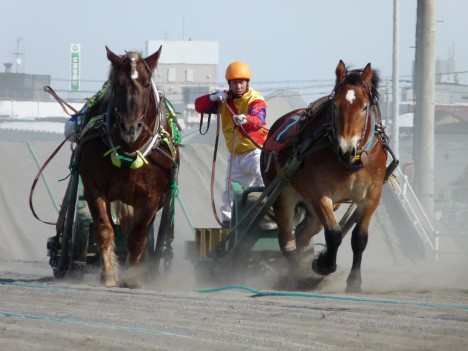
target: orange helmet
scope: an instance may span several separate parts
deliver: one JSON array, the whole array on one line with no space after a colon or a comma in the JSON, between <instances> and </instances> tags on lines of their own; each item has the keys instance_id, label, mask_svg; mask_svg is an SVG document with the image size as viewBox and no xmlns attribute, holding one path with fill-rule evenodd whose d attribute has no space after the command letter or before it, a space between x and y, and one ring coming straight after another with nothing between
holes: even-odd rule
<instances>
[{"instance_id":1,"label":"orange helmet","mask_svg":"<svg viewBox=\"0 0 468 351\"><path fill-rule=\"evenodd\" d=\"M226 70L225 77L227 81L233 80L236 79L245 79L249 81L250 81L251 77L251 73L250 69L246 63L240 61L236 61L229 64L229 65Z\"/></svg>"}]
</instances>

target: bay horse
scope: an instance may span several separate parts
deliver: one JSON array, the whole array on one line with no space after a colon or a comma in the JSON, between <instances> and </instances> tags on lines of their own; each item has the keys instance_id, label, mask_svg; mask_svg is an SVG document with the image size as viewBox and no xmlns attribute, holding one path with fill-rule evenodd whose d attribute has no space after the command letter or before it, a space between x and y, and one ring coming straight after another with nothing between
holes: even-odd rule
<instances>
[{"instance_id":1,"label":"bay horse","mask_svg":"<svg viewBox=\"0 0 468 351\"><path fill-rule=\"evenodd\" d=\"M84 192L92 218L95 241L101 256L101 282L106 286L133 286L132 277L126 281L118 276L118 264L114 251L114 229L110 203L122 204L121 208L132 209L126 212L126 219L131 221L126 237L128 250L127 263L131 272L136 270L147 256L148 232L158 211L167 203L168 190L176 180L179 161L178 143L173 139L178 131L174 127L174 121L166 115L165 98L159 95L152 77L160 56L162 47L156 52L145 58L133 50L123 55L116 55L106 45L107 57L111 64L106 88L100 99L91 99L86 109L86 121L91 121L94 116L105 116L99 128L93 126L94 133L83 135L77 144L80 148L79 171L84 187Z\"/></svg>"},{"instance_id":2,"label":"bay horse","mask_svg":"<svg viewBox=\"0 0 468 351\"><path fill-rule=\"evenodd\" d=\"M326 247L312 263L312 270L323 276L333 273L336 269L337 252L344 234L335 216L335 212L342 203L352 202L357 206L352 218L355 226L352 232L351 244L353 252L353 259L351 271L347 279L347 291L361 291L361 265L362 257L368 241L368 231L370 220L380 200L382 187L386 179L387 145L387 138L380 123L380 113L377 117L379 74L372 69L370 62L364 69L348 71L341 59L336 68L336 83L331 95L318 100L307 108L293 111L278 119L271 128L261 156L261 168L266 187L278 177L288 177L286 184L282 189L273 204L273 209L278 228L278 238L281 251L288 260L291 274L297 271L302 253L309 244L312 238L324 228ZM268 149L278 136L284 123L292 123L291 116L296 116L296 130L294 139L277 152ZM298 207L305 209L306 218L293 233L293 221ZM285 171L293 159L297 166L286 175Z\"/></svg>"}]
</instances>

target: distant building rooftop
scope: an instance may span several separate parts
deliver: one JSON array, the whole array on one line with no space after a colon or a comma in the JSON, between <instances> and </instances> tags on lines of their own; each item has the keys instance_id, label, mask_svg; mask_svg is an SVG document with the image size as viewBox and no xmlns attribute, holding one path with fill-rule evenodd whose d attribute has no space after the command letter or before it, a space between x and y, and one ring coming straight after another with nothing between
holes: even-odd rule
<instances>
[{"instance_id":1,"label":"distant building rooftop","mask_svg":"<svg viewBox=\"0 0 468 351\"><path fill-rule=\"evenodd\" d=\"M146 55L149 55L157 51L162 44L162 50L159 62L161 64L207 64L218 65L219 57L219 43L212 41L170 41L150 40L146 42Z\"/></svg>"}]
</instances>

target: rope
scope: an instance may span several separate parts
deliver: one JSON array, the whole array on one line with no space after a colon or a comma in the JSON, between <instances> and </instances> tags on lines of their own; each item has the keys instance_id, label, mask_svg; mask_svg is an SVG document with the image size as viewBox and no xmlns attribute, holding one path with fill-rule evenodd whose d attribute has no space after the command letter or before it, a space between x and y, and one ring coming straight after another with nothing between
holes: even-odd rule
<instances>
[{"instance_id":1,"label":"rope","mask_svg":"<svg viewBox=\"0 0 468 351\"><path fill-rule=\"evenodd\" d=\"M0 315L6 317L19 317L39 321L49 321L60 323L64 323L81 326L85 325L86 326L101 327L113 329L123 330L135 332L141 332L161 335L181 337L186 338L191 338L189 336L167 332L162 330L141 328L137 327L104 323L86 321L82 321L66 319L60 318L26 314L20 313L14 313L6 311L0 311Z\"/></svg>"},{"instance_id":2,"label":"rope","mask_svg":"<svg viewBox=\"0 0 468 351\"><path fill-rule=\"evenodd\" d=\"M425 303L405 301L398 301L386 299L373 299L353 297L309 293L295 292L271 291L259 291L245 286L237 285L224 286L224 287L208 289L195 290L200 293L212 293L230 290L239 290L246 291L253 294L252 297L275 296L298 297L303 297L321 299L325 299L345 301L349 301L369 303L391 304L396 305L409 305L436 308L444 308L455 309L468 310L468 306L458 305L446 305L429 303Z\"/></svg>"},{"instance_id":3,"label":"rope","mask_svg":"<svg viewBox=\"0 0 468 351\"><path fill-rule=\"evenodd\" d=\"M451 305L405 301L398 301L387 299L376 299L353 297L349 296L331 295L311 293L296 292L272 291L261 291L242 285L229 285L221 287L208 289L199 289L194 291L203 294L214 293L231 290L239 290L248 292L253 294L252 297L274 296L295 297L301 297L332 300L387 304L398 305L408 305L435 308L443 308L463 310L468 310L468 306L462 305ZM62 287L57 287L46 285L41 285L12 282L0 281L0 285L9 286L15 286L33 289L44 289L54 291L76 291L76 288ZM44 317L34 318L34 316L29 316L21 314L21 316L27 318L60 321L57 319ZM11 313L11 312L0 311L0 315L7 316L20 316L20 314ZM449 288L449 290L467 293L466 289ZM95 325L99 325L104 326L104 324L98 323L92 323ZM73 321L73 323L82 324L82 322Z\"/></svg>"}]
</instances>

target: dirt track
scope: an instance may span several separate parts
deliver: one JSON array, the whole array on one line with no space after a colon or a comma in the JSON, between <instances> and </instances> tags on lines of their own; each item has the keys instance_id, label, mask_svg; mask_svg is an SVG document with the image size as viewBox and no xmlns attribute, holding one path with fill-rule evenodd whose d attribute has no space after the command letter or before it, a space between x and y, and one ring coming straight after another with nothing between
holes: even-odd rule
<instances>
[{"instance_id":1,"label":"dirt track","mask_svg":"<svg viewBox=\"0 0 468 351\"><path fill-rule=\"evenodd\" d=\"M255 292L236 288L202 293L186 286L175 287L174 282L160 283L136 290L114 288L108 289L98 286L95 274L90 274L84 283L54 282L46 265L39 262L1 262L2 276L0 288L3 298L0 304L0 340L2 348L15 350L212 350L466 350L468 330L468 291L442 288L406 290L400 289L354 295L341 293L285 292L296 296L255 296Z\"/></svg>"},{"instance_id":2,"label":"dirt track","mask_svg":"<svg viewBox=\"0 0 468 351\"><path fill-rule=\"evenodd\" d=\"M339 253L338 271L325 279L316 290L298 291L281 290L278 295L258 295L255 291L272 292L283 272L252 278L245 283L251 290L225 284L201 284L195 281L193 267L183 259L183 241L193 238L189 222L196 226L213 226L208 191L211 152L205 145L185 149L185 162L180 175L180 196L190 214L190 220L184 218L182 209L177 212L176 224L177 230L174 246L176 257L169 275L145 283L142 289L103 288L99 285L97 272L89 272L82 282L54 280L46 256L46 239L54 234L53 227L42 224L33 218L28 207L29 188L37 170L26 144L2 143L2 170L0 174L1 196L0 247L0 349L12 350L294 350L466 350L468 339L468 268L466 258L446 258L436 263L432 257L412 257L402 250L401 237L394 233L383 208L376 214L363 263L363 294L344 294L345 282L351 260L349 240L345 239ZM66 175L67 155L63 155L58 163L48 169L50 185L59 201L63 185L55 181ZM46 191L40 188L35 197L39 215L53 221L54 212ZM58 143L54 142L34 142L33 147L42 163ZM218 291L210 288L225 288Z\"/></svg>"}]
</instances>

